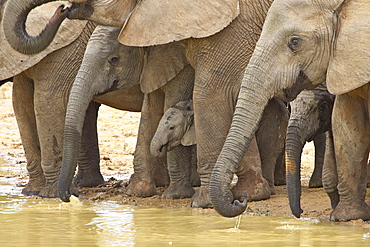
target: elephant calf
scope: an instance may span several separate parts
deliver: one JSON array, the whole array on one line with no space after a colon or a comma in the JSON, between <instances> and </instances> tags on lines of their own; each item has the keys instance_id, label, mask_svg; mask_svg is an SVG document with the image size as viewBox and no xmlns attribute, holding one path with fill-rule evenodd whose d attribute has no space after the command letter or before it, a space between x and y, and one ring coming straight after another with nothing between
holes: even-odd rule
<instances>
[{"instance_id":1,"label":"elephant calf","mask_svg":"<svg viewBox=\"0 0 370 247\"><path fill-rule=\"evenodd\" d=\"M269 184L272 195L275 193L274 184L274 180L279 180L282 184L286 180L280 177L278 178L273 174L285 174L284 152L286 128L288 123L289 115L288 111L284 103L276 99L272 99L268 107L265 112L256 135L257 143L261 159L262 169L262 175ZM152 154L157 157L165 155L165 152L171 150L180 145L186 146L196 144L192 100L185 100L177 103L166 111L160 121L156 132L151 142L150 149ZM258 167L252 165L251 167L244 167L239 170L238 175L239 179L235 189L244 190L248 180L248 187L258 186L258 177L253 177L246 175L253 171L257 174L261 173ZM190 184L190 167L186 167L181 173L182 175L183 183ZM256 200L249 197L250 200ZM163 197L166 197L165 192Z\"/></svg>"},{"instance_id":2,"label":"elephant calf","mask_svg":"<svg viewBox=\"0 0 370 247\"><path fill-rule=\"evenodd\" d=\"M335 97L327 91L326 86L321 85L312 90L303 90L291 104L291 113L287 130L286 147L287 181L288 192L290 204L293 212L300 211L300 197L301 189L300 172L302 150L306 142L314 141L315 149L315 168L309 182L309 187L322 187L322 179L326 140L326 132L331 130L331 118ZM329 154L325 159L333 159ZM334 163L334 160L326 162Z\"/></svg>"}]
</instances>

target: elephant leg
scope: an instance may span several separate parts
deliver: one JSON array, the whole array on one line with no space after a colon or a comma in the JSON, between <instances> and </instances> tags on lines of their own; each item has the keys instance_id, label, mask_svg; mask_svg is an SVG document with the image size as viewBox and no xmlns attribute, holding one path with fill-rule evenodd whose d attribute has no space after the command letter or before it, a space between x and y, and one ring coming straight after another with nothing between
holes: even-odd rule
<instances>
[{"instance_id":1,"label":"elephant leg","mask_svg":"<svg viewBox=\"0 0 370 247\"><path fill-rule=\"evenodd\" d=\"M97 127L97 121L98 111L100 104L95 102L90 102L88 109L87 108L81 139L81 144L79 152L78 163L78 171L73 181L73 184L78 187L91 187L99 185L104 183L104 179L100 171L100 159L98 142Z\"/></svg>"},{"instance_id":2,"label":"elephant leg","mask_svg":"<svg viewBox=\"0 0 370 247\"><path fill-rule=\"evenodd\" d=\"M170 184L168 188L162 193L162 198L171 198L173 199L188 198L192 197L195 191L192 187L191 182L191 170L192 148L191 146L188 147L180 145L175 148L167 153L167 160L170 179Z\"/></svg>"},{"instance_id":3,"label":"elephant leg","mask_svg":"<svg viewBox=\"0 0 370 247\"><path fill-rule=\"evenodd\" d=\"M251 143L246 153L243 158L242 162L238 169L236 173L238 177L237 184L232 188L232 192L234 196L234 199L238 199L242 202L241 198L247 198L248 201L256 201L260 200L269 199L271 195L271 189L267 181L262 174L260 154L257 145L256 138L254 138Z\"/></svg>"},{"instance_id":4,"label":"elephant leg","mask_svg":"<svg viewBox=\"0 0 370 247\"><path fill-rule=\"evenodd\" d=\"M138 134L138 138L134 155L134 172L131 176L129 182L126 192L127 194L142 197L147 197L156 195L156 186L154 177L156 166L162 167L161 164L165 163L166 157L156 158L150 154L150 143L154 135L161 117L163 115L164 97L164 93L160 89L148 94L145 94L142 108Z\"/></svg>"},{"instance_id":5,"label":"elephant leg","mask_svg":"<svg viewBox=\"0 0 370 247\"><path fill-rule=\"evenodd\" d=\"M276 162L274 174L274 185L277 186L282 185L286 185L286 172L285 159L285 155L284 150L278 157Z\"/></svg>"},{"instance_id":6,"label":"elephant leg","mask_svg":"<svg viewBox=\"0 0 370 247\"><path fill-rule=\"evenodd\" d=\"M323 133L314 138L315 154L315 165L313 173L309 181L309 188L313 188L322 187L322 172L324 161L325 151L326 135L327 134Z\"/></svg>"},{"instance_id":7,"label":"elephant leg","mask_svg":"<svg viewBox=\"0 0 370 247\"><path fill-rule=\"evenodd\" d=\"M27 162L27 166L26 166L29 176L29 181L22 191L22 194L29 195L37 195L44 186L46 181L41 166L41 156L39 140L37 131L33 100L33 95L34 89L32 80L22 73L14 77L12 97L13 101L13 107L24 149Z\"/></svg>"},{"instance_id":8,"label":"elephant leg","mask_svg":"<svg viewBox=\"0 0 370 247\"><path fill-rule=\"evenodd\" d=\"M264 177L270 186L271 194L275 195L274 178L275 169L284 170L278 172L282 173L285 169L281 168L285 164L284 155L286 131L289 119L288 111L285 105L282 101L272 98L269 102L265 109L256 134L257 143L261 159L262 173ZM285 174L281 174L284 176L280 180L285 181ZM276 166L281 166L277 168Z\"/></svg>"},{"instance_id":9,"label":"elephant leg","mask_svg":"<svg viewBox=\"0 0 370 247\"><path fill-rule=\"evenodd\" d=\"M335 153L338 175L338 189L340 197L340 201L331 214L330 219L334 221L346 221L356 219L370 220L370 209L365 202L367 173L367 167L370 145L370 110L370 88L369 83L364 86L342 95L337 96L335 100L333 112L332 123Z\"/></svg>"},{"instance_id":10,"label":"elephant leg","mask_svg":"<svg viewBox=\"0 0 370 247\"><path fill-rule=\"evenodd\" d=\"M332 130L326 132L326 144L325 155L322 174L322 178L323 186L330 199L332 208L334 209L337 205L339 202L339 195L337 187L338 185L338 176L336 163L335 159L335 155Z\"/></svg>"},{"instance_id":11,"label":"elephant leg","mask_svg":"<svg viewBox=\"0 0 370 247\"><path fill-rule=\"evenodd\" d=\"M192 145L192 150L191 157L192 155L191 162L191 183L193 187L199 187L201 183L200 180L197 170L197 160L196 145Z\"/></svg>"},{"instance_id":12,"label":"elephant leg","mask_svg":"<svg viewBox=\"0 0 370 247\"><path fill-rule=\"evenodd\" d=\"M40 196L49 198L57 196L56 192L56 188L60 170L62 157L62 153L63 141L62 143L64 125L65 107L63 107L63 97L60 95L56 95L52 94L46 90L44 92L43 88L35 82L35 109L37 126L41 149L41 155L42 159L41 164L46 180L46 184L39 194ZM54 84L59 82L50 82Z\"/></svg>"}]
</instances>

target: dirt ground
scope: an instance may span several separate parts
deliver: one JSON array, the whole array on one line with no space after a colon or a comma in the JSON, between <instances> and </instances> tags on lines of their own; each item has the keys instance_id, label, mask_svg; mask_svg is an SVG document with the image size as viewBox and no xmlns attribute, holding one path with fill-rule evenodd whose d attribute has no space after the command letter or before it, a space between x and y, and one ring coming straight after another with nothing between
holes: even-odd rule
<instances>
[{"instance_id":1,"label":"dirt ground","mask_svg":"<svg viewBox=\"0 0 370 247\"><path fill-rule=\"evenodd\" d=\"M161 199L159 195L147 198L127 197L124 192L129 177L133 170L132 162L140 116L140 113L136 113L121 111L105 106L101 106L99 113L98 124L99 141L101 156L101 170L107 182L103 185L95 188L84 188L80 190L80 200L112 200L122 202L123 204L170 208L177 208L190 207L190 199L181 199L177 200L165 199ZM25 168L26 161L16 122L11 103L11 91L12 83L7 83L0 87L0 165L9 165L7 172L1 172L0 176L13 182L18 186L24 186L27 182L27 172ZM302 181L303 185L302 194L302 207L304 211L301 217L307 217L328 218L331 211L329 198L322 188L308 188L308 181L313 169L314 153L313 143L308 143L304 149L302 161ZM277 193L268 200L248 203L248 208L244 214L253 215L268 216L272 215L285 216L291 216L288 202L286 186L278 186L276 189ZM370 228L369 222L365 222L361 221L354 221L344 224L352 224ZM162 193L165 188L158 188L158 194ZM368 190L367 197L369 202L370 191ZM212 209L193 209L196 210L214 210Z\"/></svg>"}]
</instances>

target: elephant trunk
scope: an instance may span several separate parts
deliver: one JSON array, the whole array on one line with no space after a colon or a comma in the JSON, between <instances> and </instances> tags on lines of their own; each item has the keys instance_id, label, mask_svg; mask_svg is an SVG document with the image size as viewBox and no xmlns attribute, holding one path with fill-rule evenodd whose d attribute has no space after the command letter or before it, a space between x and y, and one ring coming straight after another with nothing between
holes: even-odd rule
<instances>
[{"instance_id":1,"label":"elephant trunk","mask_svg":"<svg viewBox=\"0 0 370 247\"><path fill-rule=\"evenodd\" d=\"M158 131L157 131L152 140L150 146L150 151L152 155L158 158L160 158L164 156L168 150L167 149L167 143L162 140L161 141L160 134L158 134Z\"/></svg>"},{"instance_id":2,"label":"elephant trunk","mask_svg":"<svg viewBox=\"0 0 370 247\"><path fill-rule=\"evenodd\" d=\"M261 48L256 47L255 53L252 57L248 66L245 72L244 78L240 90L237 103L229 133L211 175L210 186L209 185L211 201L214 208L220 215L227 217L232 217L242 214L246 208L247 204L245 197L242 203L238 201L233 202L233 196L230 190L230 184L237 169L250 143L254 136L263 113L264 109L267 104L269 99L273 97L274 90L264 82L274 82L266 72L273 71L264 69L259 65L269 65L270 61L266 60L268 56L259 54L255 56L256 52L265 53Z\"/></svg>"},{"instance_id":3,"label":"elephant trunk","mask_svg":"<svg viewBox=\"0 0 370 247\"><path fill-rule=\"evenodd\" d=\"M304 145L306 141L303 134L304 130L299 127L299 123L293 119L290 119L287 131L286 144L286 169L287 185L289 201L290 207L293 215L298 218L303 211L300 204L301 188L300 172L301 162L301 156Z\"/></svg>"},{"instance_id":4,"label":"elephant trunk","mask_svg":"<svg viewBox=\"0 0 370 247\"><path fill-rule=\"evenodd\" d=\"M60 199L65 202L69 202L71 193L70 192L70 187L76 169L80 143L81 140L82 130L85 118L87 108L93 96L93 92L86 82L88 75L78 72L74 83L71 90L67 107L64 132L63 154L62 163L58 184L58 191Z\"/></svg>"},{"instance_id":5,"label":"elephant trunk","mask_svg":"<svg viewBox=\"0 0 370 247\"><path fill-rule=\"evenodd\" d=\"M8 1L4 11L3 20L4 34L10 45L16 50L24 54L33 54L38 53L45 49L52 41L59 27L70 11L63 6L58 7L54 14L40 34L33 36L29 35L26 30L26 20L28 15L32 9L45 3L51 2L57 0L23 0L21 1Z\"/></svg>"}]
</instances>

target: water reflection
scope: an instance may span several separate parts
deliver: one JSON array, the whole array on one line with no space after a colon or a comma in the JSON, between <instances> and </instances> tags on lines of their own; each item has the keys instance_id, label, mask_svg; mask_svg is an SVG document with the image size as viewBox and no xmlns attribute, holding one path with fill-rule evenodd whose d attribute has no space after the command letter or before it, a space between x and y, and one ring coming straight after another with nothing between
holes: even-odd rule
<instances>
[{"instance_id":1,"label":"water reflection","mask_svg":"<svg viewBox=\"0 0 370 247\"><path fill-rule=\"evenodd\" d=\"M326 219L300 219L281 217L260 217L242 216L239 228L235 230L236 218L230 219L221 217L212 210L147 208L126 206L115 202L99 202L93 203L87 202L67 204L55 199L49 199L37 200L22 196L8 185L0 185L0 221L2 227L0 233L0 246L234 246L299 246L370 246L370 229L339 224L331 223Z\"/></svg>"}]
</instances>

